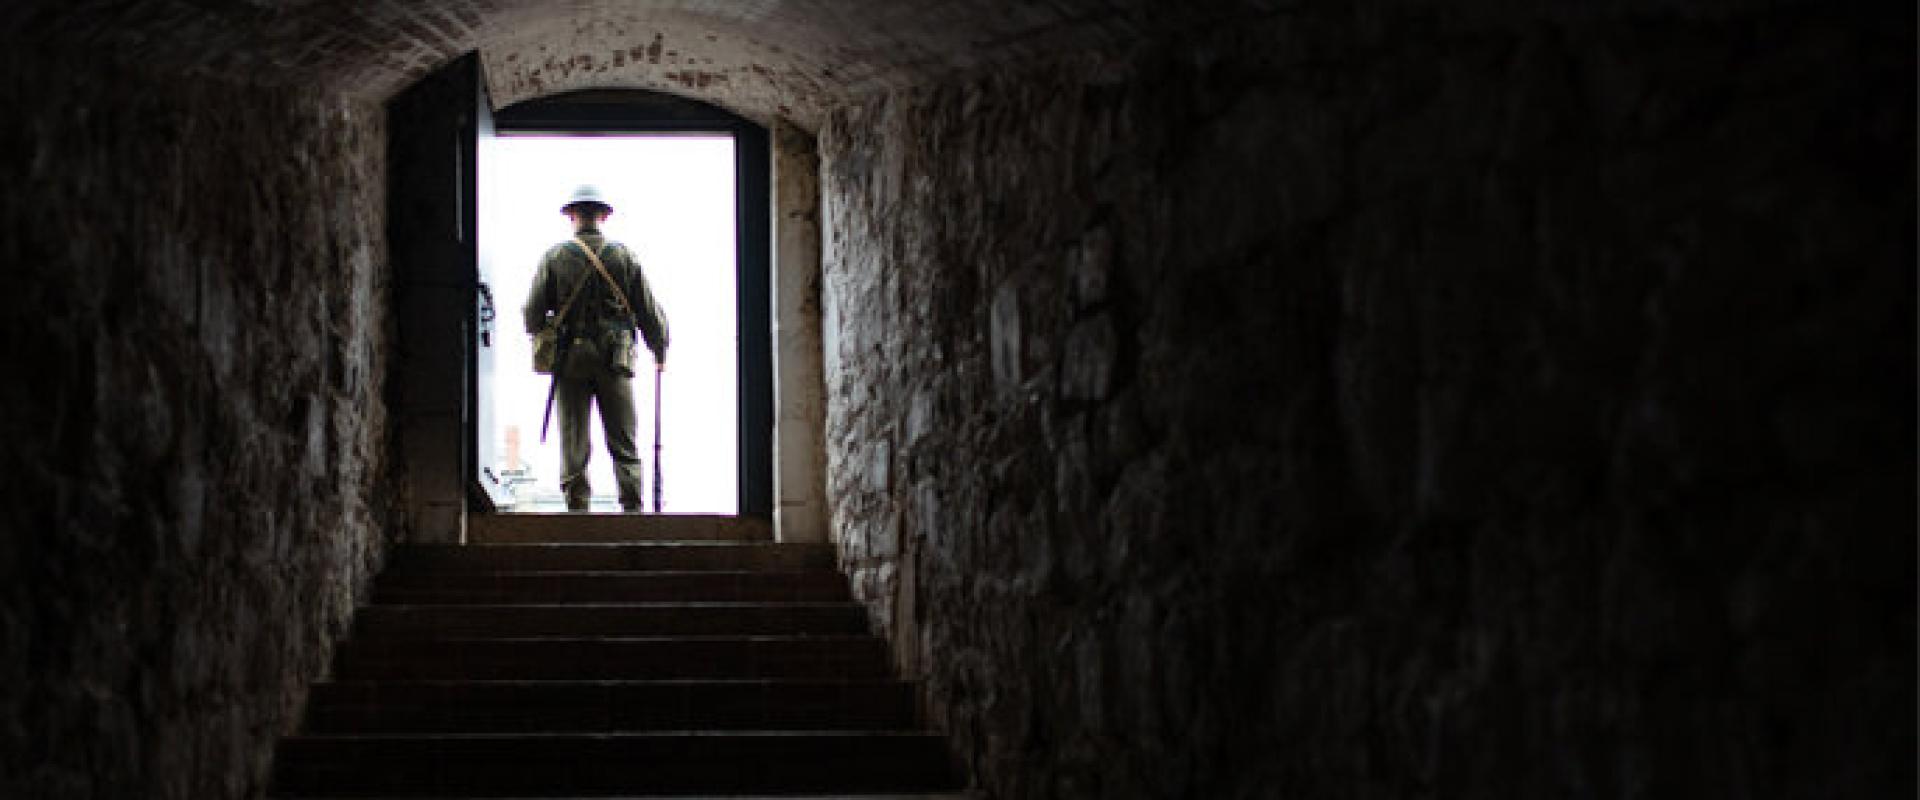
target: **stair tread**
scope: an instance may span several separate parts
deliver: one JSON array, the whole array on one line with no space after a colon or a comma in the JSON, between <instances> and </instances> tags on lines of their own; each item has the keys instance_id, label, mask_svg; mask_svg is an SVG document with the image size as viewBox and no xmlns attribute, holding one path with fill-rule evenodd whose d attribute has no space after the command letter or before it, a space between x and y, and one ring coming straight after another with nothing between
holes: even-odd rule
<instances>
[{"instance_id":1,"label":"stair tread","mask_svg":"<svg viewBox=\"0 0 1920 800\"><path fill-rule=\"evenodd\" d=\"M429 797L393 795L296 795L303 800L411 800L968 800L969 795L954 793L832 793L780 794L776 795L756 794L730 794L672 795L649 794L641 795L557 795L483 796L435 794ZM268 798L296 796L268 794Z\"/></svg>"},{"instance_id":2,"label":"stair tread","mask_svg":"<svg viewBox=\"0 0 1920 800\"><path fill-rule=\"evenodd\" d=\"M681 738L784 739L916 738L939 739L939 734L919 729L881 729L859 730L833 729L761 730L685 729L677 730L591 732L560 731L554 732L483 732L359 733L302 733L286 737L281 741L390 741L451 740L455 741L550 740L571 739L585 741L622 740L643 740Z\"/></svg>"},{"instance_id":3,"label":"stair tread","mask_svg":"<svg viewBox=\"0 0 1920 800\"><path fill-rule=\"evenodd\" d=\"M675 635L635 635L621 634L599 635L522 635L488 636L464 635L442 638L412 640L408 639L377 640L383 647L409 643L434 647L471 642L669 642L695 641L704 642L738 641L743 642L795 641L822 642L832 641L863 642L880 638L870 634L697 634Z\"/></svg>"},{"instance_id":4,"label":"stair tread","mask_svg":"<svg viewBox=\"0 0 1920 800\"><path fill-rule=\"evenodd\" d=\"M863 685L882 686L910 686L918 682L891 677L866 676L840 679L766 677L634 678L492 679L437 679L429 678L332 680L315 683L314 687L345 686L422 687L457 686L613 686L722 686L746 688L795 686L840 688Z\"/></svg>"},{"instance_id":5,"label":"stair tread","mask_svg":"<svg viewBox=\"0 0 1920 800\"><path fill-rule=\"evenodd\" d=\"M589 553L611 553L615 551L686 551L833 551L833 546L807 541L757 541L753 539L632 539L632 541L479 541L470 545L456 545L452 543L406 543L394 545L394 554L472 553L535 553L539 551L585 551Z\"/></svg>"},{"instance_id":6,"label":"stair tread","mask_svg":"<svg viewBox=\"0 0 1920 800\"><path fill-rule=\"evenodd\" d=\"M688 538L684 539L590 540L570 541L510 541L461 543L443 542L408 542L395 544L394 551L425 550L461 550L568 547L587 548L644 548L681 546L832 549L833 544L820 542L788 542L768 541L749 538L733 539Z\"/></svg>"},{"instance_id":7,"label":"stair tread","mask_svg":"<svg viewBox=\"0 0 1920 800\"><path fill-rule=\"evenodd\" d=\"M843 601L851 598L849 586L841 573L825 569L810 571L753 571L713 570L554 572L488 572L414 573L382 576L374 583L372 600L377 604L445 604L551 602L602 602L730 600L792 600Z\"/></svg>"},{"instance_id":8,"label":"stair tread","mask_svg":"<svg viewBox=\"0 0 1920 800\"><path fill-rule=\"evenodd\" d=\"M380 603L363 608L355 624L357 638L388 640L408 638L437 639L459 636L521 635L526 636L681 635L717 634L802 635L836 634L854 636L872 633L865 608L852 600L769 600L753 601L665 600L640 602L545 603Z\"/></svg>"},{"instance_id":9,"label":"stair tread","mask_svg":"<svg viewBox=\"0 0 1920 800\"><path fill-rule=\"evenodd\" d=\"M579 602L541 601L474 603L451 607L441 604L415 603L380 603L367 606L363 609L443 611L453 608L469 612L490 609L552 609L603 610L646 609L717 608L865 608L858 601L850 600L649 600L645 601L583 601Z\"/></svg>"},{"instance_id":10,"label":"stair tread","mask_svg":"<svg viewBox=\"0 0 1920 800\"><path fill-rule=\"evenodd\" d=\"M490 543L516 541L637 541L679 539L757 541L772 541L772 524L768 519L710 514L587 514L565 513L476 514L470 521L467 537L471 543Z\"/></svg>"},{"instance_id":11,"label":"stair tread","mask_svg":"<svg viewBox=\"0 0 1920 800\"><path fill-rule=\"evenodd\" d=\"M490 797L843 798L952 800L966 783L949 762L944 738L919 719L914 697L920 683L898 678L863 604L853 599L831 543L774 543L767 520L701 515L553 515L487 517L469 529L470 543L396 545L349 637L335 651L335 679L313 684L302 732L281 738L273 797Z\"/></svg>"},{"instance_id":12,"label":"stair tread","mask_svg":"<svg viewBox=\"0 0 1920 800\"><path fill-rule=\"evenodd\" d=\"M874 636L728 636L587 636L431 639L409 638L351 642L336 651L336 675L357 679L389 677L423 679L495 678L748 677L883 677L891 672L884 641Z\"/></svg>"},{"instance_id":13,"label":"stair tread","mask_svg":"<svg viewBox=\"0 0 1920 800\"><path fill-rule=\"evenodd\" d=\"M484 796L436 794L429 797L393 795L296 795L302 800L400 800L502 800L969 800L970 795L962 793L897 793L893 792L875 793L858 792L854 793L756 794L706 794L694 795L680 794L666 795L656 794L634 795L552 795ZM269 798L294 796L268 794Z\"/></svg>"},{"instance_id":14,"label":"stair tread","mask_svg":"<svg viewBox=\"0 0 1920 800\"><path fill-rule=\"evenodd\" d=\"M802 569L785 568L773 569L746 569L735 567L705 569L471 569L448 573L403 573L408 577L432 580L466 579L476 576L504 576L573 577L679 575L771 577L793 575L840 575L839 571L830 567Z\"/></svg>"}]
</instances>

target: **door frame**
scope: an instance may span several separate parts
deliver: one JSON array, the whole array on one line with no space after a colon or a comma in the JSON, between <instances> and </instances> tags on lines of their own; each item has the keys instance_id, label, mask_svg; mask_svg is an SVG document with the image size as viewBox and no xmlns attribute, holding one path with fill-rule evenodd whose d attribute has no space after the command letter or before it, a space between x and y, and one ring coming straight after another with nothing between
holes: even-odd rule
<instances>
[{"instance_id":1,"label":"door frame","mask_svg":"<svg viewBox=\"0 0 1920 800\"><path fill-rule=\"evenodd\" d=\"M769 518L773 515L773 460L774 404L771 323L771 191L769 134L765 127L719 108L689 99L643 90L585 90L530 100L493 110L493 122L496 132L518 134L595 134L706 133L732 136L735 146L736 321L737 361L737 483L738 515ZM478 439L478 420L470 420L469 438ZM477 376L470 383L477 394Z\"/></svg>"}]
</instances>

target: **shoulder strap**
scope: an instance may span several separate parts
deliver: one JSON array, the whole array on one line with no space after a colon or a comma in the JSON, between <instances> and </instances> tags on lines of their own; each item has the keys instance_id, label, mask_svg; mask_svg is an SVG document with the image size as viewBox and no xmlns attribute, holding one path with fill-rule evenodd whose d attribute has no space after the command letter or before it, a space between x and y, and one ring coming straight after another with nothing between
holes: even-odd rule
<instances>
[{"instance_id":1,"label":"shoulder strap","mask_svg":"<svg viewBox=\"0 0 1920 800\"><path fill-rule=\"evenodd\" d=\"M560 328L571 308L585 286L591 275L583 273L571 291L561 307L553 323L555 329Z\"/></svg>"},{"instance_id":2,"label":"shoulder strap","mask_svg":"<svg viewBox=\"0 0 1920 800\"><path fill-rule=\"evenodd\" d=\"M585 253L598 273L604 278L627 315L632 326L638 328L637 317L625 293L603 264L598 254L579 237L575 237L572 241Z\"/></svg>"}]
</instances>

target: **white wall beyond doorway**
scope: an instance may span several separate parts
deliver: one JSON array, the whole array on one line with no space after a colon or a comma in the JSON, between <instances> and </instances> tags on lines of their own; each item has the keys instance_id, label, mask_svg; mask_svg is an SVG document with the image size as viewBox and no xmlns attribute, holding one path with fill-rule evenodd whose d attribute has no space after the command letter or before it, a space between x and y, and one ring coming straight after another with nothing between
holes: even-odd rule
<instances>
[{"instance_id":1,"label":"white wall beyond doorway","mask_svg":"<svg viewBox=\"0 0 1920 800\"><path fill-rule=\"evenodd\" d=\"M518 510L554 510L560 506L558 427L544 445L538 440L549 380L530 371L530 349L520 312L541 254L571 234L559 207L578 183L599 185L616 210L604 231L635 250L668 320L672 339L664 385L664 501L667 512L737 513L737 382L734 141L727 135L617 136L503 136L492 145L480 192L482 258L489 260L497 306L495 379L480 391L494 393L497 472L514 484ZM596 425L589 471L597 509L617 510L612 472ZM639 443L651 482L653 383L648 373L633 381L641 428Z\"/></svg>"}]
</instances>

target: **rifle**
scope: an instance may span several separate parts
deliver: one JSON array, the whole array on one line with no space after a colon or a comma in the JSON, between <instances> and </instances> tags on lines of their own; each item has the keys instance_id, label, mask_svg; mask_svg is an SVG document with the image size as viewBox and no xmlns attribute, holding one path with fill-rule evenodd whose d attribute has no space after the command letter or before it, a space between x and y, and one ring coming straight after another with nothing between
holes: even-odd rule
<instances>
[{"instance_id":1,"label":"rifle","mask_svg":"<svg viewBox=\"0 0 1920 800\"><path fill-rule=\"evenodd\" d=\"M655 410L653 476L652 494L655 514L663 511L662 503L661 429L661 381L665 365L657 363L655 377Z\"/></svg>"}]
</instances>

